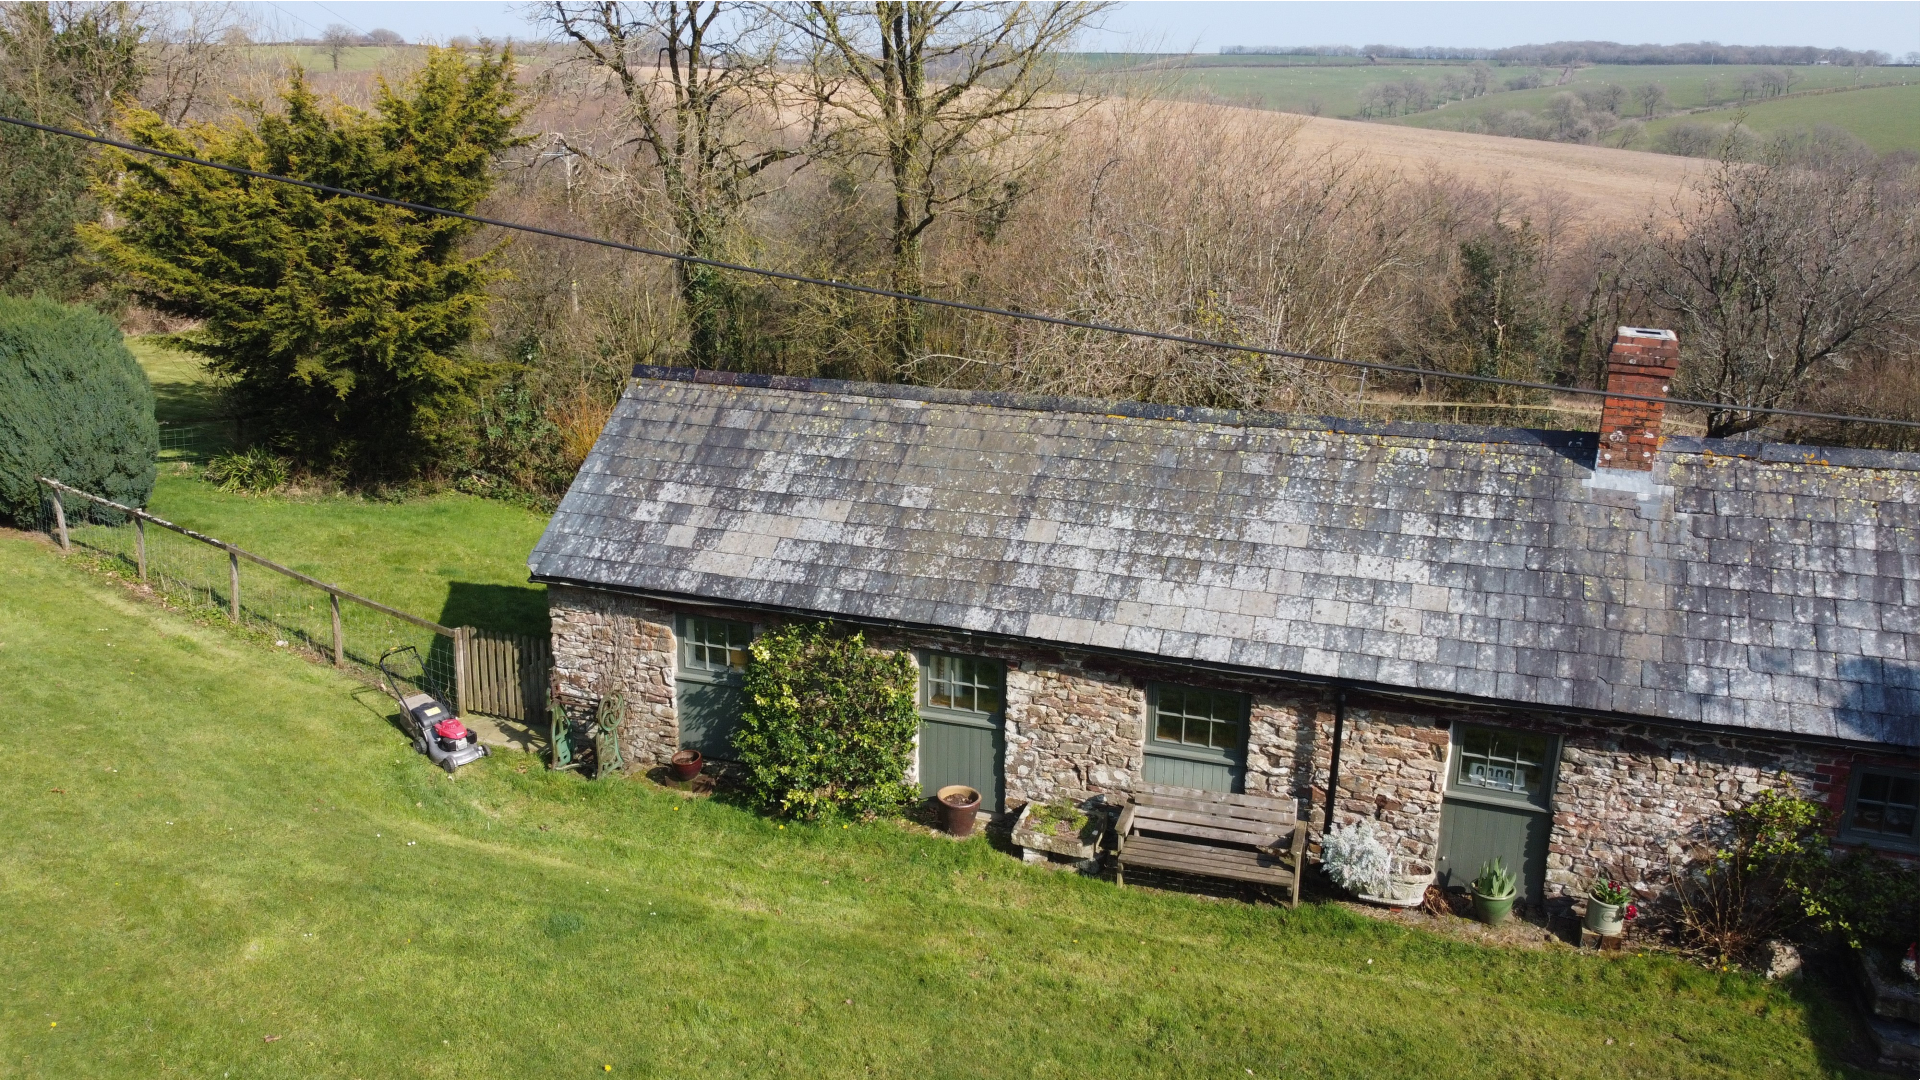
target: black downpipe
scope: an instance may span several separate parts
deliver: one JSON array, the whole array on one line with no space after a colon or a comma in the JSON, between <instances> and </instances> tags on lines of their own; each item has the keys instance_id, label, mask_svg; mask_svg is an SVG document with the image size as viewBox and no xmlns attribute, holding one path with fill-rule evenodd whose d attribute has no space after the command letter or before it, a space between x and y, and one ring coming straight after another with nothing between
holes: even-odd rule
<instances>
[{"instance_id":1,"label":"black downpipe","mask_svg":"<svg viewBox=\"0 0 1920 1080\"><path fill-rule=\"evenodd\" d=\"M1341 755L1346 714L1346 688L1339 688L1336 693L1334 724L1330 757L1329 781L1327 786L1323 835L1333 827L1340 771Z\"/></svg>"}]
</instances>

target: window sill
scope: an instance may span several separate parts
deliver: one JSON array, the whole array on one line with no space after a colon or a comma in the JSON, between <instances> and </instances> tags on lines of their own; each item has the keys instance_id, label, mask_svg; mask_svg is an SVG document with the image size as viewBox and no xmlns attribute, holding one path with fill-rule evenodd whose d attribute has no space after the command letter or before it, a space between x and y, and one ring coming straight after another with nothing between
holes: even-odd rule
<instances>
[{"instance_id":1,"label":"window sill","mask_svg":"<svg viewBox=\"0 0 1920 1080\"><path fill-rule=\"evenodd\" d=\"M1145 752L1150 755L1238 767L1241 763L1239 754L1228 751L1194 747L1149 740L1144 747Z\"/></svg>"},{"instance_id":2,"label":"window sill","mask_svg":"<svg viewBox=\"0 0 1920 1080\"><path fill-rule=\"evenodd\" d=\"M1840 844L1906 855L1920 855L1920 842L1899 839L1876 834L1851 833L1843 830L1835 837L1835 841Z\"/></svg>"}]
</instances>

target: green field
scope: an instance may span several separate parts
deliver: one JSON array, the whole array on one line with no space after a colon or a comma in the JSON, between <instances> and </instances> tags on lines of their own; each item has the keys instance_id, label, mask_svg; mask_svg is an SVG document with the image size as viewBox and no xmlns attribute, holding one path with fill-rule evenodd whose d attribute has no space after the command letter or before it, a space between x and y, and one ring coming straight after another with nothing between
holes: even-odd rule
<instances>
[{"instance_id":1,"label":"green field","mask_svg":"<svg viewBox=\"0 0 1920 1080\"><path fill-rule=\"evenodd\" d=\"M1506 91L1397 119L1400 123L1431 128L1460 129L1470 117L1504 109L1540 110L1556 93L1612 83L1630 91L1646 83L1658 83L1667 89L1670 109L1695 109L1738 98L1738 82L1744 74L1767 69L1757 66L1711 65L1597 65L1575 70L1566 85L1553 85L1561 73L1557 70L1541 70L1549 85L1530 90ZM1868 68L1812 66L1790 68L1798 80L1791 91L1794 96L1809 90L1900 84L1904 78L1920 82L1914 69L1896 67ZM1793 96L1767 104L1785 104L1796 101L1840 101L1847 94L1823 94L1805 98ZM1706 87L1710 79L1718 84L1711 101ZM1623 114L1633 113L1631 100L1622 109ZM1507 69L1497 69L1501 79L1508 78Z\"/></svg>"},{"instance_id":2,"label":"green field","mask_svg":"<svg viewBox=\"0 0 1920 1080\"><path fill-rule=\"evenodd\" d=\"M1492 93L1387 121L1420 127L1461 131L1476 117L1503 110L1540 111L1557 93L1610 83L1629 90L1656 81L1668 90L1668 110L1709 110L1694 118L1719 124L1743 107L1751 113L1750 125L1762 131L1827 122L1851 131L1877 150L1920 149L1920 113L1906 87L1920 88L1920 71L1906 67L1794 66L1791 95L1776 100L1739 102L1741 77L1770 68L1756 65L1594 65L1575 69L1561 85L1562 68L1494 67ZM1363 58L1331 57L1089 54L1075 63L1088 72L1150 88L1170 97L1213 97L1266 109L1341 117L1357 116L1361 89L1369 85L1415 77L1436 85L1443 74L1464 70L1466 64L1437 61L1398 61L1369 64ZM1541 76L1547 85L1527 90L1504 90L1506 81L1532 72ZM1649 132L1688 118L1680 116L1654 122ZM1807 93L1840 88L1846 93ZM1631 100L1621 110L1632 114Z\"/></svg>"},{"instance_id":3,"label":"green field","mask_svg":"<svg viewBox=\"0 0 1920 1080\"><path fill-rule=\"evenodd\" d=\"M319 46L291 45L257 46L258 52L301 67L310 72L325 72L334 70L333 61L326 48ZM403 55L410 47L353 46L342 50L338 70L344 72L373 70L390 60Z\"/></svg>"},{"instance_id":4,"label":"green field","mask_svg":"<svg viewBox=\"0 0 1920 1080\"><path fill-rule=\"evenodd\" d=\"M1297 911L1116 886L1024 865L980 839L956 843L891 822L825 827L780 824L726 803L689 799L641 780L590 783L509 752L447 777L406 747L378 693L308 663L134 600L34 539L0 537L0 674L15 731L0 769L0 1075L12 1077L950 1077L1666 1077L1844 1077L1845 1020L1812 991L1661 958L1481 947L1311 904ZM505 574L518 549L493 550Z\"/></svg>"},{"instance_id":5,"label":"green field","mask_svg":"<svg viewBox=\"0 0 1920 1080\"><path fill-rule=\"evenodd\" d=\"M1909 85L1878 87L1860 91L1789 98L1656 120L1647 126L1646 137L1654 140L1667 128L1680 123L1723 124L1738 121L1763 134L1830 123L1851 133L1879 153L1897 150L1920 151L1920 76L1915 82Z\"/></svg>"}]
</instances>

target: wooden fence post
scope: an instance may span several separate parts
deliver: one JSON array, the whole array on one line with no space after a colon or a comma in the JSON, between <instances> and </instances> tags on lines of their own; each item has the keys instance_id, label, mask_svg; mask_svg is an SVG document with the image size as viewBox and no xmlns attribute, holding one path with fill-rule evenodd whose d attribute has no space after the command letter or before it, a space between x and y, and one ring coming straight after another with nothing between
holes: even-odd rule
<instances>
[{"instance_id":1,"label":"wooden fence post","mask_svg":"<svg viewBox=\"0 0 1920 1080\"><path fill-rule=\"evenodd\" d=\"M329 593L331 609L334 663L336 667L344 666L344 641L340 609L339 594Z\"/></svg>"},{"instance_id":2,"label":"wooden fence post","mask_svg":"<svg viewBox=\"0 0 1920 1080\"><path fill-rule=\"evenodd\" d=\"M230 562L230 600L229 607L230 621L237 623L240 617L240 584L239 557L235 549L230 544L227 548Z\"/></svg>"},{"instance_id":3,"label":"wooden fence post","mask_svg":"<svg viewBox=\"0 0 1920 1080\"><path fill-rule=\"evenodd\" d=\"M138 571L138 578L141 583L146 583L148 576L147 558L144 519L135 515L136 535L136 547Z\"/></svg>"},{"instance_id":4,"label":"wooden fence post","mask_svg":"<svg viewBox=\"0 0 1920 1080\"><path fill-rule=\"evenodd\" d=\"M58 488L50 488L55 515L59 541L62 552L70 552L68 532L63 505Z\"/></svg>"},{"instance_id":5,"label":"wooden fence post","mask_svg":"<svg viewBox=\"0 0 1920 1080\"><path fill-rule=\"evenodd\" d=\"M454 709L457 714L466 712L468 693L468 645L471 639L471 627L454 627L453 643L455 678Z\"/></svg>"}]
</instances>

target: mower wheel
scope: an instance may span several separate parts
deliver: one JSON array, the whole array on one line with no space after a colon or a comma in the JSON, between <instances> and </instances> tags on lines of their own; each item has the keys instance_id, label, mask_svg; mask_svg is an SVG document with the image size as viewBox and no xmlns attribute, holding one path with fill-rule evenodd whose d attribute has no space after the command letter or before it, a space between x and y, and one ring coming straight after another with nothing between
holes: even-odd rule
<instances>
[{"instance_id":1,"label":"mower wheel","mask_svg":"<svg viewBox=\"0 0 1920 1080\"><path fill-rule=\"evenodd\" d=\"M443 762L443 766L448 774L451 775L455 773L458 767L450 757Z\"/></svg>"}]
</instances>

